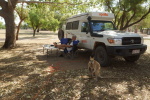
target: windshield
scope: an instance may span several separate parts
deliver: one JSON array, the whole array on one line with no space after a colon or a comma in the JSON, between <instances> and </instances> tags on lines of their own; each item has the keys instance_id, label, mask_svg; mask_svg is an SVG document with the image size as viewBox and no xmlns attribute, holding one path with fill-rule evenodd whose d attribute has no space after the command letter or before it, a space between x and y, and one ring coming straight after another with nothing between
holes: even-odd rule
<instances>
[{"instance_id":1,"label":"windshield","mask_svg":"<svg viewBox=\"0 0 150 100\"><path fill-rule=\"evenodd\" d=\"M91 23L93 31L98 31L96 32L100 31L111 30L116 30L116 28L115 28L113 23L110 21L91 21Z\"/></svg>"}]
</instances>

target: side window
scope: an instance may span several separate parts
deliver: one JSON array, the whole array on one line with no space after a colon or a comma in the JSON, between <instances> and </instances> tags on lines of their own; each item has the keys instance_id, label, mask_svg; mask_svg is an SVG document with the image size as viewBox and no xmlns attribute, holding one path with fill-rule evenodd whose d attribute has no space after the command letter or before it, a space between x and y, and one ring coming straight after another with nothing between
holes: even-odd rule
<instances>
[{"instance_id":1,"label":"side window","mask_svg":"<svg viewBox=\"0 0 150 100\"><path fill-rule=\"evenodd\" d=\"M83 22L81 28L81 32L86 32L88 28L88 23L87 22Z\"/></svg>"},{"instance_id":2,"label":"side window","mask_svg":"<svg viewBox=\"0 0 150 100\"><path fill-rule=\"evenodd\" d=\"M72 28L72 22L68 22L66 26L66 30L71 30Z\"/></svg>"},{"instance_id":3,"label":"side window","mask_svg":"<svg viewBox=\"0 0 150 100\"><path fill-rule=\"evenodd\" d=\"M78 29L79 21L74 21L73 24L72 29L77 30Z\"/></svg>"}]
</instances>

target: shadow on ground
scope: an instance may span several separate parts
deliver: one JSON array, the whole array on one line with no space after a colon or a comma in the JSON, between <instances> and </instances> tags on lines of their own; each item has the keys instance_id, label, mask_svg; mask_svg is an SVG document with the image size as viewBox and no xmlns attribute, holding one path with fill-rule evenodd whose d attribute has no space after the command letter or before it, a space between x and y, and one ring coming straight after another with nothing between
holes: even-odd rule
<instances>
[{"instance_id":1,"label":"shadow on ground","mask_svg":"<svg viewBox=\"0 0 150 100\"><path fill-rule=\"evenodd\" d=\"M131 99L150 100L150 73L149 75L150 69L149 63L150 58L150 54L146 53L142 55L138 62L134 63L127 63L123 59L119 57L112 59L112 64L107 67L103 67L101 73L103 77L97 81L94 79L89 79L88 77L87 64L91 53L87 51L80 51L77 58L73 59L74 60L61 57L57 57L54 55L52 55L47 58L46 54L43 54L41 46L43 44L20 44L17 48L10 50L0 50L0 99L5 100L13 99L14 100L20 99L25 100L32 99L53 100L74 99L89 100L87 99L94 100L109 99L113 100L120 99Z\"/></svg>"},{"instance_id":2,"label":"shadow on ground","mask_svg":"<svg viewBox=\"0 0 150 100\"><path fill-rule=\"evenodd\" d=\"M46 30L45 34L42 30L42 32L36 33L35 36L41 35L45 36L43 35L57 35L57 33L51 32L47 32ZM25 31L24 33L20 33L20 35L26 36L27 35L33 36L33 33L30 33L33 31L29 30L31 31ZM25 32L26 32L26 33L25 34Z\"/></svg>"}]
</instances>

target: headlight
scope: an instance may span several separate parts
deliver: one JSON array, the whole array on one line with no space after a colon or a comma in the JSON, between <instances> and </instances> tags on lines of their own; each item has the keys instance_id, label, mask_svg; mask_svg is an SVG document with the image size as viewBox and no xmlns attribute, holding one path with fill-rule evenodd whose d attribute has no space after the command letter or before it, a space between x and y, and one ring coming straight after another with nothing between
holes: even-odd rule
<instances>
[{"instance_id":1,"label":"headlight","mask_svg":"<svg viewBox=\"0 0 150 100\"><path fill-rule=\"evenodd\" d=\"M122 42L122 39L116 38L109 38L107 39L110 44L120 44L121 46Z\"/></svg>"},{"instance_id":2,"label":"headlight","mask_svg":"<svg viewBox=\"0 0 150 100\"><path fill-rule=\"evenodd\" d=\"M144 42L144 38L142 36L141 38L141 44L145 43Z\"/></svg>"}]
</instances>

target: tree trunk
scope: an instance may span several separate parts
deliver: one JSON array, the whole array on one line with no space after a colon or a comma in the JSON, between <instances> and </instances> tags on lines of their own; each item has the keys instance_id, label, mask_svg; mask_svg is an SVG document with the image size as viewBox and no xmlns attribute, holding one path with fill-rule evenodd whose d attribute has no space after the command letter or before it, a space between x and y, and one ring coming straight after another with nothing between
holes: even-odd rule
<instances>
[{"instance_id":1,"label":"tree trunk","mask_svg":"<svg viewBox=\"0 0 150 100\"><path fill-rule=\"evenodd\" d=\"M8 1L4 0L0 0L0 9L1 7L0 12L0 16L4 18L5 22L6 30L5 42L2 48L3 48L7 49L15 47L16 43L16 37L15 30L14 15L14 10L16 6L18 0L6 0Z\"/></svg>"},{"instance_id":2,"label":"tree trunk","mask_svg":"<svg viewBox=\"0 0 150 100\"><path fill-rule=\"evenodd\" d=\"M124 11L121 17L121 19L120 23L121 21L120 26L120 30L125 30L123 29L125 20L126 15L125 17L125 13Z\"/></svg>"},{"instance_id":3,"label":"tree trunk","mask_svg":"<svg viewBox=\"0 0 150 100\"><path fill-rule=\"evenodd\" d=\"M9 9L9 13L5 13L6 15L4 17L6 29L6 37L5 42L2 48L7 48L5 49L10 48L11 48L15 47L16 43L16 37L15 30L14 15L14 10L13 9Z\"/></svg>"},{"instance_id":4,"label":"tree trunk","mask_svg":"<svg viewBox=\"0 0 150 100\"><path fill-rule=\"evenodd\" d=\"M35 37L36 29L33 29L33 37Z\"/></svg>"},{"instance_id":5,"label":"tree trunk","mask_svg":"<svg viewBox=\"0 0 150 100\"><path fill-rule=\"evenodd\" d=\"M18 36L21 24L23 20L20 20L20 21L17 28L16 36L16 40L18 40Z\"/></svg>"},{"instance_id":6,"label":"tree trunk","mask_svg":"<svg viewBox=\"0 0 150 100\"><path fill-rule=\"evenodd\" d=\"M39 32L39 27L37 30L38 34Z\"/></svg>"}]
</instances>

